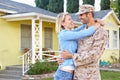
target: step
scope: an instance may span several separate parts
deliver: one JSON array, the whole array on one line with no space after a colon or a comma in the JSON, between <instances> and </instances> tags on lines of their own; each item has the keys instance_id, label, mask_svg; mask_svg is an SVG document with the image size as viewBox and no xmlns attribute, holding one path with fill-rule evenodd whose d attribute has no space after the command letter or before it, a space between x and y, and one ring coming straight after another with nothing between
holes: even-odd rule
<instances>
[{"instance_id":1,"label":"step","mask_svg":"<svg viewBox=\"0 0 120 80\"><path fill-rule=\"evenodd\" d=\"M15 75L7 74L0 74L0 78L13 79L17 79L15 80L19 79L22 79L22 76Z\"/></svg>"},{"instance_id":2,"label":"step","mask_svg":"<svg viewBox=\"0 0 120 80\"><path fill-rule=\"evenodd\" d=\"M22 66L7 66L5 70L1 70L0 73L0 80L22 80Z\"/></svg>"},{"instance_id":3,"label":"step","mask_svg":"<svg viewBox=\"0 0 120 80\"><path fill-rule=\"evenodd\" d=\"M0 80L23 80L21 79L12 79L0 78Z\"/></svg>"},{"instance_id":4,"label":"step","mask_svg":"<svg viewBox=\"0 0 120 80\"><path fill-rule=\"evenodd\" d=\"M19 71L17 70L22 71L22 66L8 66L7 65L6 70L16 70Z\"/></svg>"},{"instance_id":5,"label":"step","mask_svg":"<svg viewBox=\"0 0 120 80\"><path fill-rule=\"evenodd\" d=\"M1 69L0 74L10 74L17 75L15 74L22 76L22 71L16 70L2 70Z\"/></svg>"}]
</instances>

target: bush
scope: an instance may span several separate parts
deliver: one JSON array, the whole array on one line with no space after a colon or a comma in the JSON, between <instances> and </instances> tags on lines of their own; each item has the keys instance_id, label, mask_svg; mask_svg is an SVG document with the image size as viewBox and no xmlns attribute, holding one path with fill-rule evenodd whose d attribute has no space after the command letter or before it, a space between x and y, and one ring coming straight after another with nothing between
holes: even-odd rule
<instances>
[{"instance_id":1,"label":"bush","mask_svg":"<svg viewBox=\"0 0 120 80\"><path fill-rule=\"evenodd\" d=\"M36 61L36 63L31 65L29 71L26 72L30 75L44 74L49 73L56 71L56 70L58 66L57 62L46 62L48 61L44 62Z\"/></svg>"}]
</instances>

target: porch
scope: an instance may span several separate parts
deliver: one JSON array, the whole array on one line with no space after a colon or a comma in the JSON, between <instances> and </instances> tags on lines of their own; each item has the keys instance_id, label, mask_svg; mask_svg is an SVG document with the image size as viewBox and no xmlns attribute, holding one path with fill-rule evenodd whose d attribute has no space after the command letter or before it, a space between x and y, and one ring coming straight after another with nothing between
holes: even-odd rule
<instances>
[{"instance_id":1,"label":"porch","mask_svg":"<svg viewBox=\"0 0 120 80\"><path fill-rule=\"evenodd\" d=\"M22 59L23 73L21 74L25 75L24 74L29 68L29 64L34 64L36 60L42 61L43 59L45 60L54 61L57 56L59 52L58 50L59 50L58 40L57 39L57 35L55 31L56 19L55 17L45 15L41 14L33 13L21 13L23 14L18 14L3 16L2 18L9 22L9 23L13 23L19 26L20 34L19 32L20 38L20 39L18 43L20 43L20 48L22 55L22 56L18 57Z\"/></svg>"}]
</instances>

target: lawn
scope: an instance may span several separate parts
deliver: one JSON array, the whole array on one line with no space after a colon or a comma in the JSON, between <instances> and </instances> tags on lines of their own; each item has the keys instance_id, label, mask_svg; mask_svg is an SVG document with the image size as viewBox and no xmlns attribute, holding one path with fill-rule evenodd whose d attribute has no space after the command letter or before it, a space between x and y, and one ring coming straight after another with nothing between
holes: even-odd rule
<instances>
[{"instance_id":1,"label":"lawn","mask_svg":"<svg viewBox=\"0 0 120 80\"><path fill-rule=\"evenodd\" d=\"M101 71L101 74L102 80L120 80L120 72L116 72L108 71Z\"/></svg>"},{"instance_id":2,"label":"lawn","mask_svg":"<svg viewBox=\"0 0 120 80\"><path fill-rule=\"evenodd\" d=\"M107 71L101 71L101 74L102 80L120 80L120 72ZM47 79L42 79L45 80L53 80L53 78L49 78Z\"/></svg>"}]
</instances>

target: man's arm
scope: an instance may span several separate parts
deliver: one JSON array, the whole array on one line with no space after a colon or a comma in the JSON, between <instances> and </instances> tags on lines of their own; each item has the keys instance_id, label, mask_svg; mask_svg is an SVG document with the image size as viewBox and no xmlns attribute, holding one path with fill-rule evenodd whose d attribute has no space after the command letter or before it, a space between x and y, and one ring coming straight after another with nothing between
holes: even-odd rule
<instances>
[{"instance_id":1,"label":"man's arm","mask_svg":"<svg viewBox=\"0 0 120 80\"><path fill-rule=\"evenodd\" d=\"M84 51L76 54L74 54L73 59L76 66L78 66L85 65L90 63L97 62L100 58L102 54L105 49L105 47L107 43L107 33L105 30L104 31L102 27L99 31L95 31L97 32L93 35L94 39L94 43L92 45L91 49L87 50Z\"/></svg>"}]
</instances>

